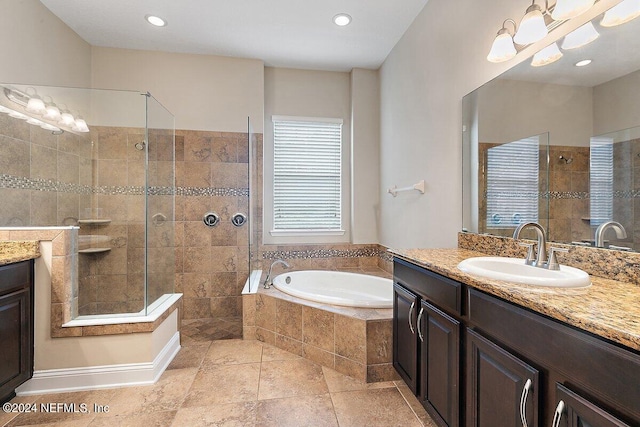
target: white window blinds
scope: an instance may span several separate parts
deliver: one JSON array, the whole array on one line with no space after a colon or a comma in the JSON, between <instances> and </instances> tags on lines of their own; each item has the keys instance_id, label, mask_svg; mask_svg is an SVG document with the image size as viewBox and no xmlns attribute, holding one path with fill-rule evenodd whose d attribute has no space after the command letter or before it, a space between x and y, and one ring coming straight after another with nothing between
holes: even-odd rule
<instances>
[{"instance_id":1,"label":"white window blinds","mask_svg":"<svg viewBox=\"0 0 640 427\"><path fill-rule=\"evenodd\" d=\"M592 226L596 226L612 219L613 215L612 209L613 203L613 140L604 138L592 138L590 149L590 222Z\"/></svg>"},{"instance_id":2,"label":"white window blinds","mask_svg":"<svg viewBox=\"0 0 640 427\"><path fill-rule=\"evenodd\" d=\"M515 227L524 222L538 222L539 187L538 183L539 167L539 136L534 136L487 149L487 168L486 172L487 190L486 198L487 204L487 228L504 228Z\"/></svg>"},{"instance_id":3,"label":"white window blinds","mask_svg":"<svg viewBox=\"0 0 640 427\"><path fill-rule=\"evenodd\" d=\"M341 189L342 119L315 119L280 117L274 116L274 165L273 214L275 231L341 231Z\"/></svg>"}]
</instances>

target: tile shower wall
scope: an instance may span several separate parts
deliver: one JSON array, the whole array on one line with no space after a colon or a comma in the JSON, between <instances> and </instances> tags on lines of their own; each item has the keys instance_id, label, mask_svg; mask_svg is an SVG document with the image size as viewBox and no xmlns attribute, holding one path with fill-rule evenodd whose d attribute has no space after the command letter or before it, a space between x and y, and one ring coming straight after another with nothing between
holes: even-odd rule
<instances>
[{"instance_id":1,"label":"tile shower wall","mask_svg":"<svg viewBox=\"0 0 640 427\"><path fill-rule=\"evenodd\" d=\"M212 322L217 330L213 337L242 337L242 306L241 291L248 276L249 240L247 223L239 229L232 225L231 218L237 211L248 215L248 138L246 133L211 132L184 130L176 130L176 291L184 294L183 324L188 328L193 324L206 329ZM220 223L211 229L203 223L204 213L215 211L220 217Z\"/></svg>"},{"instance_id":2,"label":"tile shower wall","mask_svg":"<svg viewBox=\"0 0 640 427\"><path fill-rule=\"evenodd\" d=\"M594 236L589 221L589 147L549 146L548 179L547 175L547 151L546 146L540 153L539 200L539 215L541 223L548 231L550 240L564 242L587 240ZM495 235L511 237L514 228L497 228L487 229L485 220L486 216L486 181L484 173L486 162L486 151L496 144L482 143L479 147L479 156L480 162L478 183L481 189L479 193L479 233L489 232ZM562 160L560 156L573 160L569 163ZM548 216L550 221L542 220Z\"/></svg>"}]
</instances>

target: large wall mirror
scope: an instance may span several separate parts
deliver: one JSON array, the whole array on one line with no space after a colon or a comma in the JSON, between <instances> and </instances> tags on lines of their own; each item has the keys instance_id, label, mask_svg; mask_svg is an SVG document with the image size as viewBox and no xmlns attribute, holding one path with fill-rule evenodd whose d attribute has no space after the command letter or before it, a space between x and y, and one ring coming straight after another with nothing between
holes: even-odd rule
<instances>
[{"instance_id":1,"label":"large wall mirror","mask_svg":"<svg viewBox=\"0 0 640 427\"><path fill-rule=\"evenodd\" d=\"M590 21L600 36L587 45L573 49L560 49L563 55L558 61L534 68L529 58L463 98L463 231L511 236L518 224L527 221L538 221L548 232L549 240L594 247L596 231L600 225L614 221L622 225L624 233L613 227L606 231L598 246L640 251L640 17L618 26L604 28L601 15ZM587 66L575 66L581 60L592 60ZM556 42L561 47L564 38Z\"/></svg>"}]
</instances>

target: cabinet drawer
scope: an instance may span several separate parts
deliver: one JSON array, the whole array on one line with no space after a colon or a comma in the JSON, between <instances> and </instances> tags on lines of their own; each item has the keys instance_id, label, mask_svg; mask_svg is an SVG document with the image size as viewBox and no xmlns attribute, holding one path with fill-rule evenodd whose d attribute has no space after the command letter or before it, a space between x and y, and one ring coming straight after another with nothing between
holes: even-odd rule
<instances>
[{"instance_id":1,"label":"cabinet drawer","mask_svg":"<svg viewBox=\"0 0 640 427\"><path fill-rule=\"evenodd\" d=\"M28 286L31 281L31 266L30 268L31 260L2 266L0 266L0 296Z\"/></svg>"},{"instance_id":2,"label":"cabinet drawer","mask_svg":"<svg viewBox=\"0 0 640 427\"><path fill-rule=\"evenodd\" d=\"M478 329L489 335L520 354L551 370L562 374L609 406L616 408L636 419L640 419L640 388L640 356L590 335L510 304L478 291L469 289L469 321Z\"/></svg>"},{"instance_id":3,"label":"cabinet drawer","mask_svg":"<svg viewBox=\"0 0 640 427\"><path fill-rule=\"evenodd\" d=\"M394 280L407 287L440 308L452 314L461 315L461 295L462 285L458 282L437 274L413 265L402 260L394 259Z\"/></svg>"}]
</instances>

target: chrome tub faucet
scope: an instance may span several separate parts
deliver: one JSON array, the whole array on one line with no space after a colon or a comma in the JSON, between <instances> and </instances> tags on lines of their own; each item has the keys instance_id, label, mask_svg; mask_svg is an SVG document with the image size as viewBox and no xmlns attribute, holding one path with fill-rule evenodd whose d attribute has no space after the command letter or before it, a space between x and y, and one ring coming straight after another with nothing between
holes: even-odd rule
<instances>
[{"instance_id":1,"label":"chrome tub faucet","mask_svg":"<svg viewBox=\"0 0 640 427\"><path fill-rule=\"evenodd\" d=\"M283 260L281 259L275 259L277 260L273 261L268 271L268 273L263 284L264 289L268 289L271 287L272 283L271 277L272 269L276 264L281 264L286 268L290 268L289 264Z\"/></svg>"}]
</instances>

